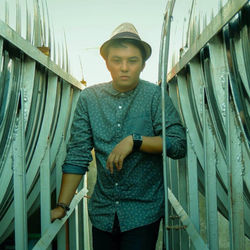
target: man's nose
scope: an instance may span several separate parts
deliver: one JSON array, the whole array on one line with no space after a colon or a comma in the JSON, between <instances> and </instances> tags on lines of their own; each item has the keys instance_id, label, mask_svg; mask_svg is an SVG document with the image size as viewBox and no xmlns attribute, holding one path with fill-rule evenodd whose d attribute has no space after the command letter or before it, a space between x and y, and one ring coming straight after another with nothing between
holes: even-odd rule
<instances>
[{"instance_id":1,"label":"man's nose","mask_svg":"<svg viewBox=\"0 0 250 250\"><path fill-rule=\"evenodd\" d=\"M123 61L121 65L121 70L124 71L128 71L128 65L126 61Z\"/></svg>"}]
</instances>

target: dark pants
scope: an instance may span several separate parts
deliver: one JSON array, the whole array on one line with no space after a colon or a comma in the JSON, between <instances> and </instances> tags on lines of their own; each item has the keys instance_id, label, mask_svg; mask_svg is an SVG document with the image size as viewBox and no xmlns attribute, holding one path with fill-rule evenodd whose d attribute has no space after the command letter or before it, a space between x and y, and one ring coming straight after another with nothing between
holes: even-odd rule
<instances>
[{"instance_id":1,"label":"dark pants","mask_svg":"<svg viewBox=\"0 0 250 250\"><path fill-rule=\"evenodd\" d=\"M106 232L98 229L94 227L92 228L93 242L93 250L155 250L155 247L158 235L159 227L160 220L154 223L124 232L120 232L120 228L118 218L116 214L112 233Z\"/></svg>"}]
</instances>

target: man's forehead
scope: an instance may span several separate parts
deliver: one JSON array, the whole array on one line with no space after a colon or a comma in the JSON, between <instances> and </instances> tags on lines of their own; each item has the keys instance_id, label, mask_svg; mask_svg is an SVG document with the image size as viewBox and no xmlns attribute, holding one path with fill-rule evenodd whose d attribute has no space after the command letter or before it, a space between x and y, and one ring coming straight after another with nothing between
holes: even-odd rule
<instances>
[{"instance_id":1,"label":"man's forehead","mask_svg":"<svg viewBox=\"0 0 250 250\"><path fill-rule=\"evenodd\" d=\"M114 54L113 56L111 53L111 57L114 58L122 58L123 56L118 55ZM137 59L135 58L140 58L139 54L138 56L134 55L132 56L128 56L126 57L131 59L133 58Z\"/></svg>"},{"instance_id":2,"label":"man's forehead","mask_svg":"<svg viewBox=\"0 0 250 250\"><path fill-rule=\"evenodd\" d=\"M141 54L140 49L135 46L130 44L126 44L126 46L115 46L113 47L112 45L109 49L109 54L130 54L132 56L140 56Z\"/></svg>"}]
</instances>

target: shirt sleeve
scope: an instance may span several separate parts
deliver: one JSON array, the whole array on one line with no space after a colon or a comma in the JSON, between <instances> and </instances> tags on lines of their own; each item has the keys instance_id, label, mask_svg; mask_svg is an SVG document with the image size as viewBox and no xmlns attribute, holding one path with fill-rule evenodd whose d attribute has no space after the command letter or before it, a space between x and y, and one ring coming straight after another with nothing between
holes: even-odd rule
<instances>
[{"instance_id":1,"label":"shirt sleeve","mask_svg":"<svg viewBox=\"0 0 250 250\"><path fill-rule=\"evenodd\" d=\"M87 91L83 90L81 94L77 103L71 128L71 134L69 142L67 146L67 153L66 158L62 167L63 173L81 174L85 174L88 169L89 164L92 160L91 149L92 151L93 145L92 132L89 119L87 101Z\"/></svg>"},{"instance_id":2,"label":"shirt sleeve","mask_svg":"<svg viewBox=\"0 0 250 250\"><path fill-rule=\"evenodd\" d=\"M169 96L166 93L165 100L165 114L166 120L165 124L166 130L166 146L167 156L174 159L179 159L185 157L187 148L186 143L186 133L184 128L181 122L180 117L171 100ZM159 87L155 93L153 97L152 105L152 109L153 125L156 136L162 136L162 107L161 88Z\"/></svg>"}]
</instances>

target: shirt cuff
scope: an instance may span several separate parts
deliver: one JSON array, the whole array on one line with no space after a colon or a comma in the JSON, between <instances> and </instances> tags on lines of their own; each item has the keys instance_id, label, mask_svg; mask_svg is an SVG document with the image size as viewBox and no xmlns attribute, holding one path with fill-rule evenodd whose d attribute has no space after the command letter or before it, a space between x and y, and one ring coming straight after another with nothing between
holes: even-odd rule
<instances>
[{"instance_id":1,"label":"shirt cuff","mask_svg":"<svg viewBox=\"0 0 250 250\"><path fill-rule=\"evenodd\" d=\"M84 175L88 170L88 168L86 167L79 166L68 164L63 164L62 168L62 172L66 174L75 174Z\"/></svg>"},{"instance_id":2,"label":"shirt cuff","mask_svg":"<svg viewBox=\"0 0 250 250\"><path fill-rule=\"evenodd\" d=\"M171 139L168 137L166 137L166 148L167 152L170 151L171 151L172 146Z\"/></svg>"}]
</instances>

